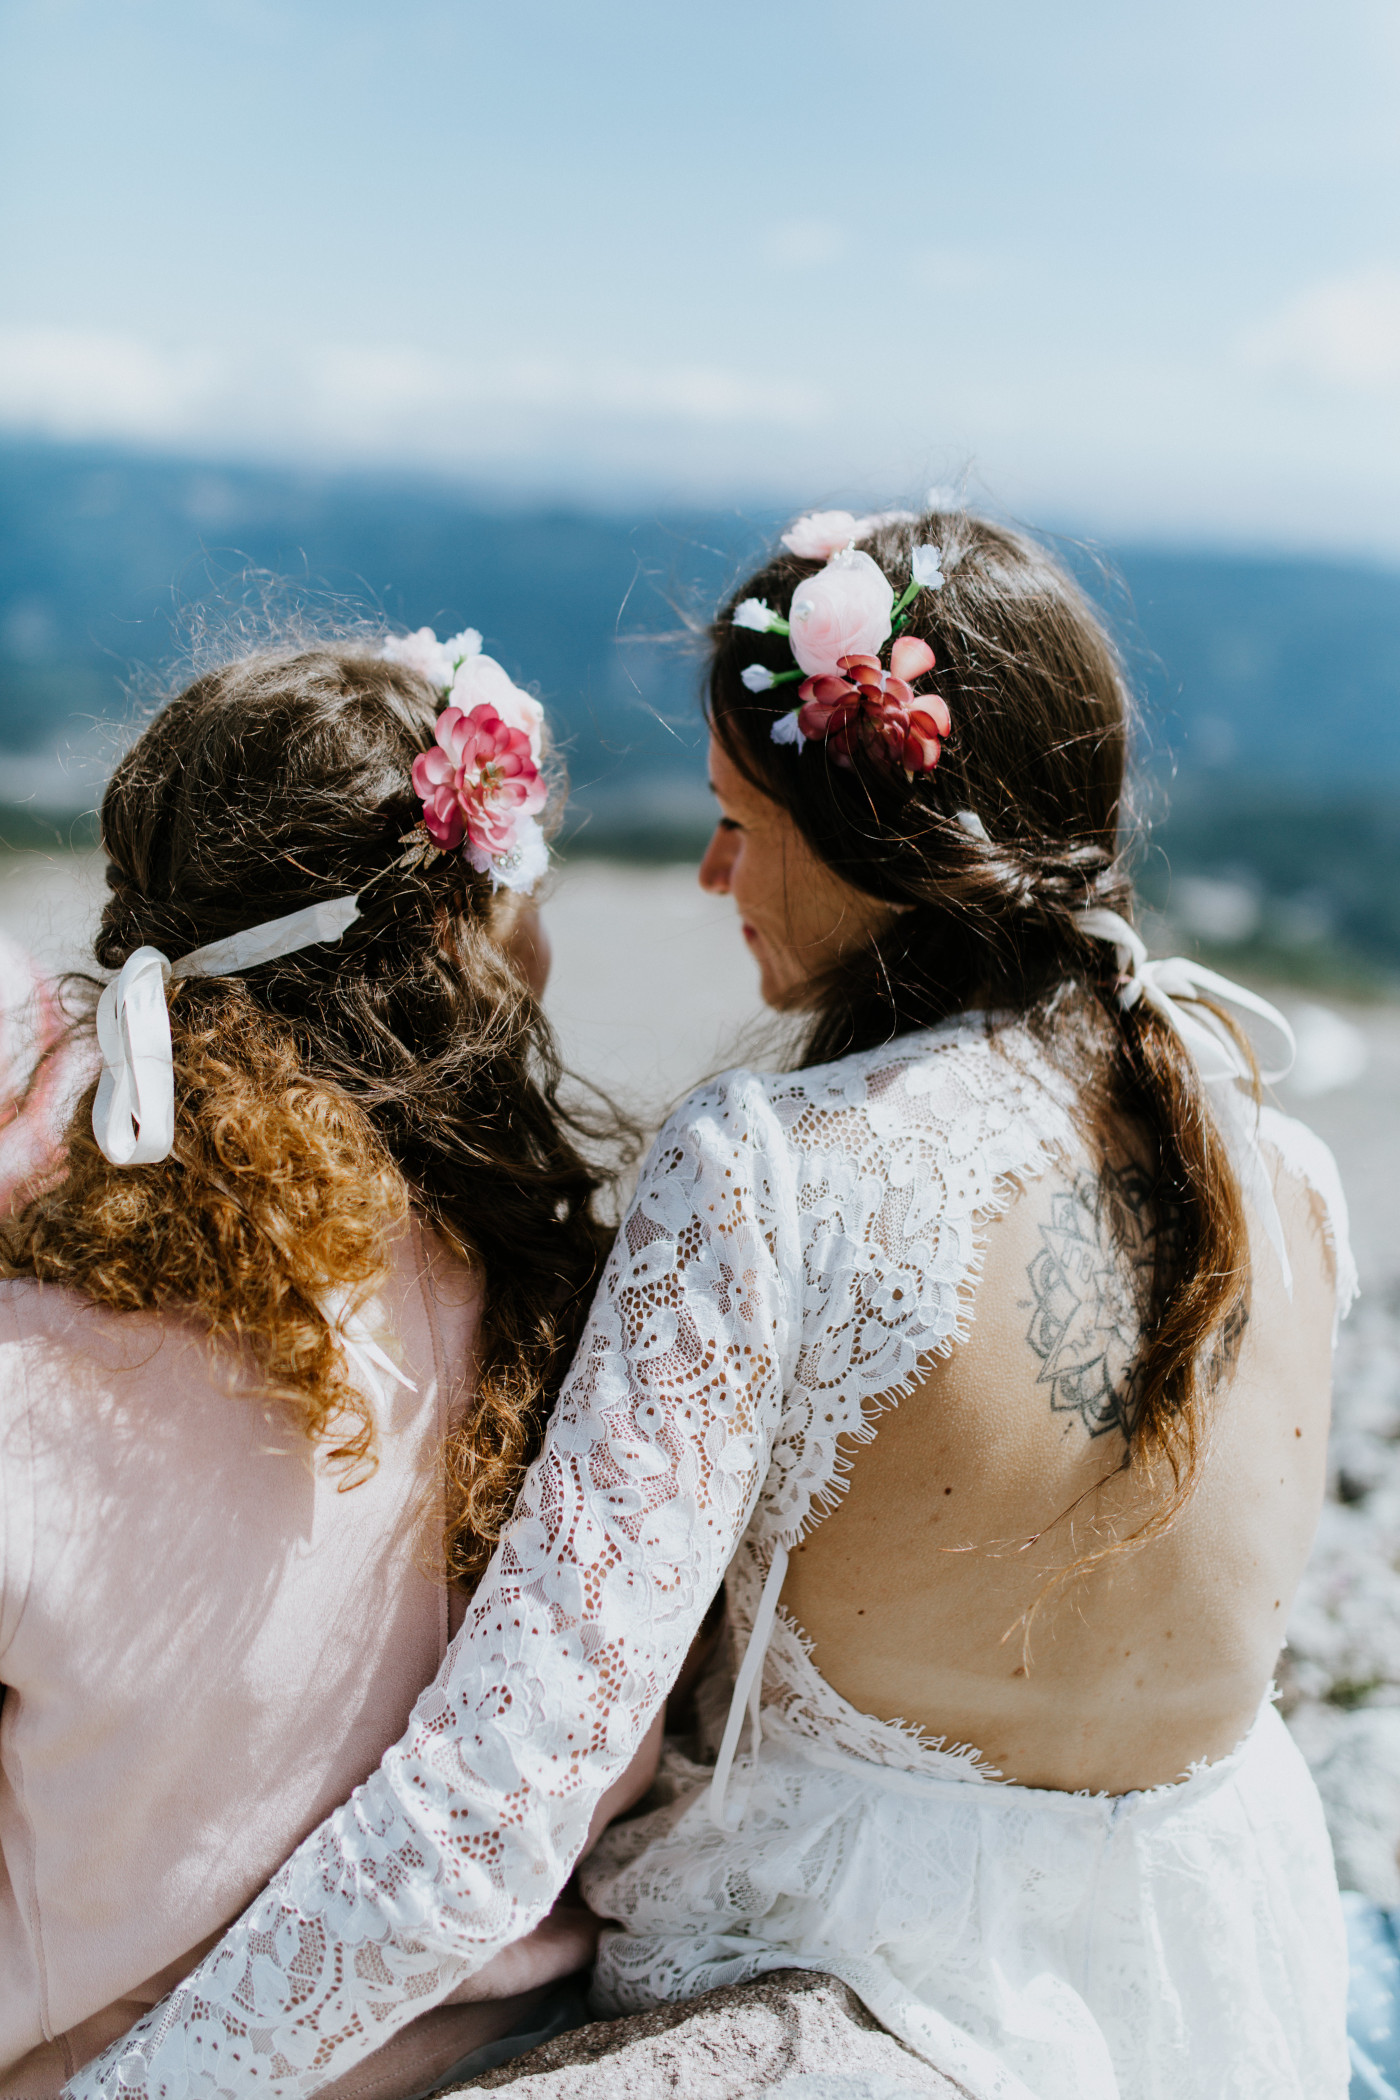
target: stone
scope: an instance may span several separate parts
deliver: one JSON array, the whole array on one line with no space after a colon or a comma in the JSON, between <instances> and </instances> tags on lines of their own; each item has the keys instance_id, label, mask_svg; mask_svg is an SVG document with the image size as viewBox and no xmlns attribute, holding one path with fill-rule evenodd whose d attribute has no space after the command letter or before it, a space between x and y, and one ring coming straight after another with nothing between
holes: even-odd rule
<instances>
[{"instance_id":1,"label":"stone","mask_svg":"<svg viewBox=\"0 0 1400 2100\"><path fill-rule=\"evenodd\" d=\"M457 2093L510 2088L513 2100L752 2100L917 2100L965 2100L965 2089L935 2071L882 2028L850 1989L831 1975L780 1969L752 1983L718 1989L686 2002L572 2030L456 2089Z\"/></svg>"}]
</instances>

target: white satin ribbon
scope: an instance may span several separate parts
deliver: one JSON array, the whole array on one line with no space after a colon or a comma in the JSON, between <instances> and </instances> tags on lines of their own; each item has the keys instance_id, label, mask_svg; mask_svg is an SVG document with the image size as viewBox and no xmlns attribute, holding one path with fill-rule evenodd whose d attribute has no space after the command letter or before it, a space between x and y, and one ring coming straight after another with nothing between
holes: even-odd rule
<instances>
[{"instance_id":1,"label":"white satin ribbon","mask_svg":"<svg viewBox=\"0 0 1400 2100\"><path fill-rule=\"evenodd\" d=\"M1244 1193L1253 1205L1276 1252L1289 1297L1292 1293L1291 1267L1272 1181L1259 1145L1257 1104L1239 1087L1252 1081L1249 1063L1239 1045L1207 1014L1186 1011L1178 1001L1212 998L1254 1014L1277 1033L1287 1050L1282 1063L1260 1068L1260 1078L1268 1084L1285 1076L1294 1062L1296 1043L1290 1024L1275 1006L1239 984L1185 957L1150 960L1142 937L1118 912L1098 907L1076 913L1076 923L1085 936L1114 945L1123 981L1117 996L1125 1011L1144 999L1159 1013L1191 1053L1228 1139Z\"/></svg>"},{"instance_id":2,"label":"white satin ribbon","mask_svg":"<svg viewBox=\"0 0 1400 2100\"><path fill-rule=\"evenodd\" d=\"M388 1394L380 1375L414 1393L418 1391L416 1384L397 1366L382 1347L375 1341L366 1323L358 1313L350 1309L350 1293L342 1288L323 1292L317 1302L329 1325L334 1329L346 1356L359 1371L382 1406L387 1402Z\"/></svg>"},{"instance_id":3,"label":"white satin ribbon","mask_svg":"<svg viewBox=\"0 0 1400 2100\"><path fill-rule=\"evenodd\" d=\"M317 943L338 940L359 915L358 896L345 895L325 900L191 951L173 963L152 945L137 949L102 993L97 1010L97 1038L103 1062L92 1117L94 1137L105 1158L116 1166L156 1163L170 1155L174 1133L173 1060L165 986L168 977L231 975Z\"/></svg>"},{"instance_id":4,"label":"white satin ribbon","mask_svg":"<svg viewBox=\"0 0 1400 2100\"><path fill-rule=\"evenodd\" d=\"M720 1827L725 1829L725 1797L747 1706L751 1722L750 1757L756 1761L761 1741L762 1670L789 1561L788 1547L779 1544L775 1549L736 1682L708 1798L710 1818Z\"/></svg>"},{"instance_id":5,"label":"white satin ribbon","mask_svg":"<svg viewBox=\"0 0 1400 2100\"><path fill-rule=\"evenodd\" d=\"M166 957L154 947L142 946L126 959L117 978L104 989L97 1008L96 1027L103 1068L99 1078L92 1119L94 1136L105 1157L116 1166L139 1165L165 1159L173 1143L173 1086L171 1040L165 994Z\"/></svg>"}]
</instances>

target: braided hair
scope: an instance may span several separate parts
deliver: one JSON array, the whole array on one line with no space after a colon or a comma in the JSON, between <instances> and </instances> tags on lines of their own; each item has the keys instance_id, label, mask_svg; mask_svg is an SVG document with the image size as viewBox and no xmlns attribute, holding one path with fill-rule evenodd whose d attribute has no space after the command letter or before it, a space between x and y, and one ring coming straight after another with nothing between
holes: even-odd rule
<instances>
[{"instance_id":1,"label":"braided hair","mask_svg":"<svg viewBox=\"0 0 1400 2100\"><path fill-rule=\"evenodd\" d=\"M916 545L939 548L944 584L914 596L903 631L932 647L931 684L949 708L952 728L935 769L909 778L867 748L853 747L844 765L824 742L774 743L771 728L793 702L791 686L754 693L741 675L752 664L790 674L791 654L781 635L735 627L733 611L751 597L786 615L795 589L822 564L783 551L735 591L712 624L708 711L713 734L750 784L785 809L818 858L859 891L897 907L882 930L845 957L813 987L803 1063L822 1063L974 1010L1020 1017L1073 1079L1086 1136L1103 1153L1127 1127L1147 1151L1153 1203L1172 1228L1162 1232L1133 1384L1136 1400L1124 1461L1166 1484L1137 1539L1160 1532L1182 1507L1198 1472L1211 1371L1248 1305L1248 1237L1239 1185L1191 1054L1147 1001L1121 1008L1113 947L1084 937L1075 915L1097 905L1132 918L1133 887L1125 855L1132 831L1124 793L1133 713L1119 654L1084 592L1047 550L1029 537L958 510L887 520L859 542L901 594Z\"/></svg>"}]
</instances>

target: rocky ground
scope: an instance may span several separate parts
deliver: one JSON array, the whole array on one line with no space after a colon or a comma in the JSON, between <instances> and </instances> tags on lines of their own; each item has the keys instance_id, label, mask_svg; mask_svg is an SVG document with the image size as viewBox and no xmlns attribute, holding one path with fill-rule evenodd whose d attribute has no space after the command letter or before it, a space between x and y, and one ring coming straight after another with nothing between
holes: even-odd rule
<instances>
[{"instance_id":1,"label":"rocky ground","mask_svg":"<svg viewBox=\"0 0 1400 2100\"><path fill-rule=\"evenodd\" d=\"M470 2080L460 2091L510 2088L513 2100L759 2100L917 2100L957 2100L963 2089L935 2071L883 2030L846 1985L829 1976L788 1970L772 1972L753 1984L716 1990L683 2004L574 2030L496 2070Z\"/></svg>"}]
</instances>

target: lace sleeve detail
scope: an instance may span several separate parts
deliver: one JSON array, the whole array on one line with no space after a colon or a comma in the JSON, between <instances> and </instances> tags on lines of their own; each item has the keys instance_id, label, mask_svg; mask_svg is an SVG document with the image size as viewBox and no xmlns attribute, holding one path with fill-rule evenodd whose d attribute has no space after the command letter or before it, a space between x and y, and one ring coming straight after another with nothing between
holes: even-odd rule
<instances>
[{"instance_id":1,"label":"lace sleeve detail","mask_svg":"<svg viewBox=\"0 0 1400 2100\"><path fill-rule=\"evenodd\" d=\"M787 1135L796 1181L794 1200L801 1238L802 1344L786 1394L780 1437L760 1500L760 1525L767 1538L791 1544L835 1507L846 1483L841 1440L869 1440L880 1411L904 1394L932 1358L947 1353L968 1331L986 1221L1075 1143L1066 1085L1023 1031L959 1022L896 1046L769 1082L774 1114Z\"/></svg>"},{"instance_id":2,"label":"lace sleeve detail","mask_svg":"<svg viewBox=\"0 0 1400 2100\"><path fill-rule=\"evenodd\" d=\"M258 1899L168 2000L68 2085L69 2096L304 2095L340 2076L539 1920L558 1894L584 1842L593 1806L626 1766L669 1687L740 1538L764 1478L796 1341L789 1312L799 1254L784 1136L757 1082L740 1073L692 1098L659 1137L628 1213L543 1448L442 1671L376 1773L304 1842Z\"/></svg>"}]
</instances>

